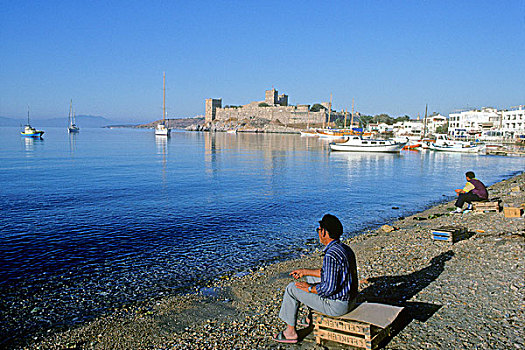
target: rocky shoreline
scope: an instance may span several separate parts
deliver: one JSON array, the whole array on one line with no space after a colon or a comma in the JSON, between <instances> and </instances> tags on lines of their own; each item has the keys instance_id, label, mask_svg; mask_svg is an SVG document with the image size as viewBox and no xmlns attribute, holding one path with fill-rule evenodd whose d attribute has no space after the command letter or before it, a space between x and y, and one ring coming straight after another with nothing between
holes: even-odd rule
<instances>
[{"instance_id":1,"label":"rocky shoreline","mask_svg":"<svg viewBox=\"0 0 525 350\"><path fill-rule=\"evenodd\" d=\"M360 301L366 300L404 306L406 310L406 323L385 345L384 349L525 349L524 331L525 323L524 239L525 227L524 217L506 218L502 212L450 214L453 202L440 204L420 213L399 220L386 226L346 240L357 255L360 284ZM299 259L292 260L257 269L248 274L226 277L217 281L197 294L173 297L117 310L110 314L76 328L35 340L22 348L27 349L314 349L324 348L315 344L312 331L302 330L303 340L295 345L284 345L273 342L270 336L284 328L284 324L277 316L284 287L292 280L288 272L299 267L318 267L321 263L320 251ZM525 173L492 185L489 189L490 197L499 197L504 205L519 206L525 204ZM431 239L430 230L445 225L460 225L468 228L469 238L453 244ZM341 348L335 344L327 343L328 348Z\"/></svg>"}]
</instances>

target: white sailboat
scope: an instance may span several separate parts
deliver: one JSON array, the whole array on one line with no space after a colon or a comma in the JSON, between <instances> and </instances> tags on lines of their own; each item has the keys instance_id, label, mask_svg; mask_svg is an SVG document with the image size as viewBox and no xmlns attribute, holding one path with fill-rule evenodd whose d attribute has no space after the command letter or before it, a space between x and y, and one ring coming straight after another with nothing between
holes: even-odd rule
<instances>
[{"instance_id":1,"label":"white sailboat","mask_svg":"<svg viewBox=\"0 0 525 350\"><path fill-rule=\"evenodd\" d=\"M171 131L171 129L167 126L166 122L166 118L165 97L165 73L163 73L163 117L162 122L156 125L155 130L155 135L158 136L169 136Z\"/></svg>"},{"instance_id":2,"label":"white sailboat","mask_svg":"<svg viewBox=\"0 0 525 350\"><path fill-rule=\"evenodd\" d=\"M72 101L71 99L70 104L69 119L68 132L71 133L77 133L79 132L79 128L76 124L75 121L75 117L74 113L72 109Z\"/></svg>"}]
</instances>

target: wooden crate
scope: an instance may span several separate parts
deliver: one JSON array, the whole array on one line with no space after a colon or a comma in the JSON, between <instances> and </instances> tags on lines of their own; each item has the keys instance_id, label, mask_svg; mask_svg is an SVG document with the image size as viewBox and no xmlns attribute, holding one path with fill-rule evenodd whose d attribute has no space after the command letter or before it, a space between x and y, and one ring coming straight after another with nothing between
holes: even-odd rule
<instances>
[{"instance_id":1,"label":"wooden crate","mask_svg":"<svg viewBox=\"0 0 525 350\"><path fill-rule=\"evenodd\" d=\"M320 345L322 341L331 341L359 348L370 350L376 348L381 341L391 334L391 326L403 308L389 305L372 303L364 303L345 315L339 317L329 316L314 311L313 320L316 343Z\"/></svg>"},{"instance_id":2,"label":"wooden crate","mask_svg":"<svg viewBox=\"0 0 525 350\"><path fill-rule=\"evenodd\" d=\"M442 226L431 231L432 239L440 241L445 241L453 243L457 242L464 239L468 238L468 231L465 227L457 226Z\"/></svg>"},{"instance_id":3,"label":"wooden crate","mask_svg":"<svg viewBox=\"0 0 525 350\"><path fill-rule=\"evenodd\" d=\"M503 209L505 217L510 218L516 217L520 217L521 215L521 211L522 209L518 207L504 207Z\"/></svg>"},{"instance_id":4,"label":"wooden crate","mask_svg":"<svg viewBox=\"0 0 525 350\"><path fill-rule=\"evenodd\" d=\"M499 202L496 201L492 202L486 201L488 202L472 202L474 212L480 212L493 211L498 212L500 211L500 207Z\"/></svg>"}]
</instances>

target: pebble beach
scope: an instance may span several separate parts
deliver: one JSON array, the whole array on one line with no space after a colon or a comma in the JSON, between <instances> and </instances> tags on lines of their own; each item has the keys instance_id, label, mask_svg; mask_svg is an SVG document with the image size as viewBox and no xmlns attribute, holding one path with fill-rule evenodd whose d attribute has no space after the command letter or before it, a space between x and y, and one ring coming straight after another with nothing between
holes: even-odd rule
<instances>
[{"instance_id":1,"label":"pebble beach","mask_svg":"<svg viewBox=\"0 0 525 350\"><path fill-rule=\"evenodd\" d=\"M405 307L405 320L399 330L381 346L386 349L525 349L524 255L525 217L508 218L501 212L492 212L452 214L453 202L445 202L411 216L399 219L375 230L369 230L345 241L356 253L359 278L359 302L367 301L383 303ZM278 344L270 337L284 328L284 324L277 316L285 286L292 281L289 272L297 268L319 268L322 261L320 249L312 254L296 259L257 268L247 274L226 276L202 289L200 293L166 298L116 309L104 316L72 329L37 337L15 347L25 349L324 349L339 349L343 347L333 343L316 344L312 329L300 329L300 342L293 345ZM525 200L525 173L489 186L489 197L500 199L503 206L523 207ZM431 239L431 230L442 226L462 225L468 229L469 237L453 244Z\"/></svg>"}]
</instances>

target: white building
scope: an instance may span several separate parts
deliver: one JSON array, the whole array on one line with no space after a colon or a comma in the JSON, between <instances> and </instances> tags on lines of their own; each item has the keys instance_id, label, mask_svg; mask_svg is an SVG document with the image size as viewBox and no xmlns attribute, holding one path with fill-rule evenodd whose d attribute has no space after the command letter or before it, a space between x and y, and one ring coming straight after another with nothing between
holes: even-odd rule
<instances>
[{"instance_id":1,"label":"white building","mask_svg":"<svg viewBox=\"0 0 525 350\"><path fill-rule=\"evenodd\" d=\"M449 121L448 134L454 138L481 135L482 132L485 131L500 127L501 121L501 115L495 108L485 107L480 110L475 110L463 111L456 113L451 113L449 116Z\"/></svg>"},{"instance_id":2,"label":"white building","mask_svg":"<svg viewBox=\"0 0 525 350\"><path fill-rule=\"evenodd\" d=\"M521 106L512 107L507 110L501 111L501 125L500 130L506 138L514 138L525 135L525 105L519 105Z\"/></svg>"},{"instance_id":3,"label":"white building","mask_svg":"<svg viewBox=\"0 0 525 350\"><path fill-rule=\"evenodd\" d=\"M387 133L392 132L393 129L392 126L385 123L369 123L367 129L367 130L371 132L382 133Z\"/></svg>"},{"instance_id":4,"label":"white building","mask_svg":"<svg viewBox=\"0 0 525 350\"><path fill-rule=\"evenodd\" d=\"M416 136L422 136L424 125L422 120L410 120L408 121L396 122L393 126L393 132L395 137Z\"/></svg>"},{"instance_id":5,"label":"white building","mask_svg":"<svg viewBox=\"0 0 525 350\"><path fill-rule=\"evenodd\" d=\"M436 114L438 115L434 115L427 117L426 122L426 134L430 134L443 133L443 131L439 129L439 133L437 129L441 127L442 129L446 128L448 122L447 117L443 116L444 115Z\"/></svg>"}]
</instances>

